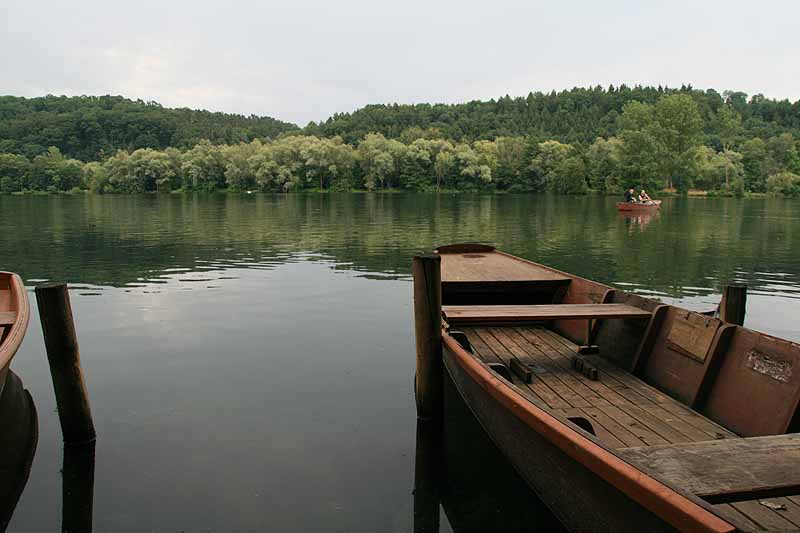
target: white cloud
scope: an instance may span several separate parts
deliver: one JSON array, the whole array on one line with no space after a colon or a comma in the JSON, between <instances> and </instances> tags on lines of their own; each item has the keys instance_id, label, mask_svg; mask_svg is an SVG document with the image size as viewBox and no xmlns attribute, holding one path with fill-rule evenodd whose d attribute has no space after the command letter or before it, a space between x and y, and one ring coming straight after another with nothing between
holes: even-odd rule
<instances>
[{"instance_id":1,"label":"white cloud","mask_svg":"<svg viewBox=\"0 0 800 533\"><path fill-rule=\"evenodd\" d=\"M659 84L738 89L780 98L800 99L798 56L800 51L794 25L800 14L800 4L791 0L754 6L749 2L714 0L700 3L677 0L669 3L620 0L598 3L573 0L513 2L420 1L388 2L297 0L293 3L235 0L230 2L141 0L135 4L94 0L75 2L5 0L0 7L0 49L7 51L0 59L0 93L29 95L117 93L173 106L197 107L231 112L265 114L302 124L371 103L441 101L453 102L598 84Z\"/></svg>"}]
</instances>

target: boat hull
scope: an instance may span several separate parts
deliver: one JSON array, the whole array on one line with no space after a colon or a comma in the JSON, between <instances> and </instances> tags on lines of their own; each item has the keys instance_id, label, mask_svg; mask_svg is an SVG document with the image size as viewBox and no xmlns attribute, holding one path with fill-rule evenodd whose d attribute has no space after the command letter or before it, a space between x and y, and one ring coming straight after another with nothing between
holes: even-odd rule
<instances>
[{"instance_id":1,"label":"boat hull","mask_svg":"<svg viewBox=\"0 0 800 533\"><path fill-rule=\"evenodd\" d=\"M662 202L661 200L656 200L651 203L647 204L643 203L623 202L618 202L616 206L619 212L648 212L653 211L659 209Z\"/></svg>"},{"instance_id":2,"label":"boat hull","mask_svg":"<svg viewBox=\"0 0 800 533\"><path fill-rule=\"evenodd\" d=\"M529 486L570 531L581 532L612 531L616 532L675 531L672 527L592 472L521 420L484 389L459 362L454 353L445 347L443 351L446 368L460 394L486 432Z\"/></svg>"},{"instance_id":3,"label":"boat hull","mask_svg":"<svg viewBox=\"0 0 800 533\"><path fill-rule=\"evenodd\" d=\"M20 346L26 333L29 319L29 304L24 284L18 275L8 272L0 272L0 313L13 313L14 318L13 323L6 325L0 325L0 396L2 395L7 373L12 360Z\"/></svg>"}]
</instances>

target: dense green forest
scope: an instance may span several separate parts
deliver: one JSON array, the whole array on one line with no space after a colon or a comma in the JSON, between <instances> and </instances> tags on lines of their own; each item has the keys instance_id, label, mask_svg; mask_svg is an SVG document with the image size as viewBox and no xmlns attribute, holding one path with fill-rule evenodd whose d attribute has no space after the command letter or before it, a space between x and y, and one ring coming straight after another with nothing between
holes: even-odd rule
<instances>
[{"instance_id":1,"label":"dense green forest","mask_svg":"<svg viewBox=\"0 0 800 533\"><path fill-rule=\"evenodd\" d=\"M231 144L276 136L285 132L299 129L294 125L267 117L247 116L186 109L167 109L154 102L133 101L119 96L81 96L77 97L49 96L28 99L20 97L0 96L0 152L20 154L31 159L54 147L66 156L87 162L103 159L120 150L132 151L141 148L164 149L169 147L190 148L205 138L215 144Z\"/></svg>"},{"instance_id":2,"label":"dense green forest","mask_svg":"<svg viewBox=\"0 0 800 533\"><path fill-rule=\"evenodd\" d=\"M119 97L90 97L0 98L0 192L89 190L100 193L128 193L183 190L208 191L223 189L235 191L372 190L552 192L575 195L589 191L616 193L629 186L685 191L691 188L738 195L750 192L800 196L800 102L778 101L742 93L626 86L565 91L457 105L409 105L371 106L300 129L274 119L162 108L156 104L130 101Z\"/></svg>"}]
</instances>

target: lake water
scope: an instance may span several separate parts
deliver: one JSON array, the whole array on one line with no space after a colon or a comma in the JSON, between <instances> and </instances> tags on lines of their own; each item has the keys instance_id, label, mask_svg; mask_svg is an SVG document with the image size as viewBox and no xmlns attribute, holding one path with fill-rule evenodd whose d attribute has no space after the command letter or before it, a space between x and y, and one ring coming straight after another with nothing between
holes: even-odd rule
<instances>
[{"instance_id":1,"label":"lake water","mask_svg":"<svg viewBox=\"0 0 800 533\"><path fill-rule=\"evenodd\" d=\"M98 434L93 507L94 531L412 531L416 425L412 386L414 359L410 269L412 254L445 243L476 241L592 279L699 310L713 309L725 284L735 281L749 285L746 326L800 341L800 202L776 199L667 199L655 216L626 218L616 212L613 198L589 197L352 194L348 195L95 196L0 197L0 269L19 272L30 287L45 280L69 281L85 372ZM8 531L54 531L62 525L61 435L33 294L33 315L26 339L12 366L32 395L39 412L40 440L29 479ZM467 422L463 447L448 445L448 476L458 489L448 490L440 530L477 531L503 517L516 531L552 520L526 496L516 503L505 493L525 490L513 473L487 459L484 471L476 471L471 456L488 457L493 450Z\"/></svg>"}]
</instances>

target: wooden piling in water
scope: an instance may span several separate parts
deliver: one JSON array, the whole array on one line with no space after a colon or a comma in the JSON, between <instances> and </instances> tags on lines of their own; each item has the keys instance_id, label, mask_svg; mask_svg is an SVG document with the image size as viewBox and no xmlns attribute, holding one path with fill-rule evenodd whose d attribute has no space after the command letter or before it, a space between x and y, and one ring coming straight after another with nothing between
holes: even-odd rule
<instances>
[{"instance_id":1,"label":"wooden piling in water","mask_svg":"<svg viewBox=\"0 0 800 533\"><path fill-rule=\"evenodd\" d=\"M93 517L93 497L95 462L95 440L78 444L65 444L63 451L62 484L62 533L91 533Z\"/></svg>"},{"instance_id":2,"label":"wooden piling in water","mask_svg":"<svg viewBox=\"0 0 800 533\"><path fill-rule=\"evenodd\" d=\"M429 253L414 255L412 268L414 281L413 285L416 347L416 368L415 391L418 418L440 418L442 410L443 364L442 358L441 315L442 296L441 291L441 259L438 254Z\"/></svg>"},{"instance_id":3,"label":"wooden piling in water","mask_svg":"<svg viewBox=\"0 0 800 533\"><path fill-rule=\"evenodd\" d=\"M720 316L723 321L742 326L744 322L745 317L747 290L747 286L740 284L733 284L725 287L722 299L720 305Z\"/></svg>"},{"instance_id":4,"label":"wooden piling in water","mask_svg":"<svg viewBox=\"0 0 800 533\"><path fill-rule=\"evenodd\" d=\"M64 443L71 444L92 441L96 436L87 392L81 367L79 350L67 286L64 282L36 286L35 291L51 374L53 382Z\"/></svg>"},{"instance_id":5,"label":"wooden piling in water","mask_svg":"<svg viewBox=\"0 0 800 533\"><path fill-rule=\"evenodd\" d=\"M415 469L413 500L413 533L438 533L440 529L440 509L442 465L442 434L440 421L418 419L416 432Z\"/></svg>"}]
</instances>

